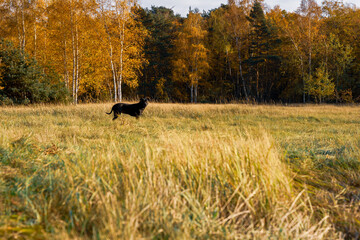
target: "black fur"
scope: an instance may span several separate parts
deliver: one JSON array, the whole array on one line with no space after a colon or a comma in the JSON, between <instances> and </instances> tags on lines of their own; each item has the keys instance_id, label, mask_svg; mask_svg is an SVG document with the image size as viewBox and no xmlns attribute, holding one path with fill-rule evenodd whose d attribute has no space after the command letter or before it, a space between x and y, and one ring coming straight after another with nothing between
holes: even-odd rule
<instances>
[{"instance_id":1,"label":"black fur","mask_svg":"<svg viewBox=\"0 0 360 240\"><path fill-rule=\"evenodd\" d=\"M114 116L113 120L115 120L121 113L128 114L137 118L137 120L148 104L149 98L141 98L139 102L139 103L134 104L118 103L113 106L110 113L106 113L110 115L113 111L114 112Z\"/></svg>"}]
</instances>

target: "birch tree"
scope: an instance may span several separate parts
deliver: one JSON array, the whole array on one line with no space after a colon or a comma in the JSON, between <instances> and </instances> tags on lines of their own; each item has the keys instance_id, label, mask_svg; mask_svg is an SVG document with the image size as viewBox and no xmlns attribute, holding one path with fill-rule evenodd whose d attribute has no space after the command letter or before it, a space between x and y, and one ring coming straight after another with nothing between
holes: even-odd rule
<instances>
[{"instance_id":1,"label":"birch tree","mask_svg":"<svg viewBox=\"0 0 360 240\"><path fill-rule=\"evenodd\" d=\"M122 101L123 96L123 92L122 88L124 83L125 84L134 90L138 85L138 79L141 74L141 70L146 62L143 52L143 48L145 44L145 38L147 34L146 30L137 19L137 14L136 10L138 7L136 0L122 0L106 1L104 0L99 2L101 5L101 14L103 25L106 31L109 59L109 64L112 72L113 86L113 97L114 101Z\"/></svg>"},{"instance_id":2,"label":"birch tree","mask_svg":"<svg viewBox=\"0 0 360 240\"><path fill-rule=\"evenodd\" d=\"M321 9L317 4L315 0L301 0L301 4L297 11L301 20L299 23L300 30L301 30L303 35L306 36L305 47L307 49L308 63L308 72L307 74L308 78L307 82L311 81L312 72L313 64L312 59L313 61L313 56L314 40L317 40L316 36L319 30L319 20L321 13ZM307 101L305 100L305 89L306 88L305 84L306 80L304 78L304 82L303 102Z\"/></svg>"},{"instance_id":3,"label":"birch tree","mask_svg":"<svg viewBox=\"0 0 360 240\"><path fill-rule=\"evenodd\" d=\"M201 15L190 11L187 18L184 22L183 26L178 38L175 42L175 48L176 50L174 63L174 78L180 81L186 82L190 88L190 100L193 104L197 102L199 82L203 79L209 67L207 59L208 50L205 46L205 39L207 32L204 28Z\"/></svg>"},{"instance_id":4,"label":"birch tree","mask_svg":"<svg viewBox=\"0 0 360 240\"><path fill-rule=\"evenodd\" d=\"M247 0L242 0L238 1L232 0L228 1L229 6L229 10L225 18L227 18L229 24L229 28L230 36L234 39L235 43L235 47L238 60L238 70L239 74L237 75L236 88L236 97L240 99L240 87L239 76L240 76L242 84L243 91L246 101L250 100L249 99L247 86L244 75L243 70L243 64L244 58L242 48L246 47L245 46L244 41L249 31L249 26L246 20L246 16L250 9L251 1Z\"/></svg>"}]
</instances>

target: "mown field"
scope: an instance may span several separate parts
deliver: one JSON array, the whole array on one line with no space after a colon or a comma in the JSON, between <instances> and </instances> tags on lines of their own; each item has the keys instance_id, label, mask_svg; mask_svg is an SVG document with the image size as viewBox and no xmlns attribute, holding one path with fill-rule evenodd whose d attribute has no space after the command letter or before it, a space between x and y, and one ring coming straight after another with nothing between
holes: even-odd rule
<instances>
[{"instance_id":1,"label":"mown field","mask_svg":"<svg viewBox=\"0 0 360 240\"><path fill-rule=\"evenodd\" d=\"M360 237L360 106L267 106L232 104L226 105L208 105L162 104L150 103L141 120L123 115L116 121L104 113L110 111L112 104L98 104L69 106L0 107L0 238L11 239L248 239L348 239Z\"/></svg>"}]
</instances>

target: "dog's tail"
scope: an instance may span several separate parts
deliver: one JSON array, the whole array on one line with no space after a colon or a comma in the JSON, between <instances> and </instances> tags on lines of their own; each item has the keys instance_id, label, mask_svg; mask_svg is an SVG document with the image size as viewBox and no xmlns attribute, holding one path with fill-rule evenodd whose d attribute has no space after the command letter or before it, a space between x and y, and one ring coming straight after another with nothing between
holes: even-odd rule
<instances>
[{"instance_id":1,"label":"dog's tail","mask_svg":"<svg viewBox=\"0 0 360 240\"><path fill-rule=\"evenodd\" d=\"M112 108L110 113L105 113L109 115L113 112L113 110Z\"/></svg>"}]
</instances>

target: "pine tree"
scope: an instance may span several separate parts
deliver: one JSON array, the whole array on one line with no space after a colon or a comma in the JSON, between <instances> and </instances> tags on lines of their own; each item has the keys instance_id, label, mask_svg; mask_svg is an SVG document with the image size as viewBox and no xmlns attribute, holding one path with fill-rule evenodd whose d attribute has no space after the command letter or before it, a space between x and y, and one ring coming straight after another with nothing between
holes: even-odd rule
<instances>
[{"instance_id":1,"label":"pine tree","mask_svg":"<svg viewBox=\"0 0 360 240\"><path fill-rule=\"evenodd\" d=\"M165 100L172 96L171 85L171 69L169 66L173 53L174 41L176 37L177 26L180 21L180 16L175 16L173 10L162 7L153 7L149 10L144 10L140 15L143 24L149 33L145 42L144 51L146 59L148 63L147 67L144 70L140 82L139 91L140 95L149 96L153 99Z\"/></svg>"},{"instance_id":2,"label":"pine tree","mask_svg":"<svg viewBox=\"0 0 360 240\"><path fill-rule=\"evenodd\" d=\"M249 59L246 61L250 68L250 77L255 85L255 98L259 101L263 101L271 98L271 88L276 80L277 75L269 75L270 70L275 73L279 71L280 59L278 56L273 54L275 48L280 44L280 40L274 35L275 31L265 17L261 4L257 1L255 1L254 5L250 12L248 19L251 26L249 51L250 55Z\"/></svg>"},{"instance_id":3,"label":"pine tree","mask_svg":"<svg viewBox=\"0 0 360 240\"><path fill-rule=\"evenodd\" d=\"M314 97L317 102L322 103L326 97L332 96L334 93L335 85L329 75L324 64L323 65L315 70L314 76L312 76L308 77L306 82L305 89L308 94Z\"/></svg>"},{"instance_id":4,"label":"pine tree","mask_svg":"<svg viewBox=\"0 0 360 240\"><path fill-rule=\"evenodd\" d=\"M12 42L4 40L0 40L0 102L22 104L48 102L59 102L66 101L69 96L64 84L60 82L59 76L50 69L48 69L38 64L36 60L28 55L21 49L15 47Z\"/></svg>"}]
</instances>

